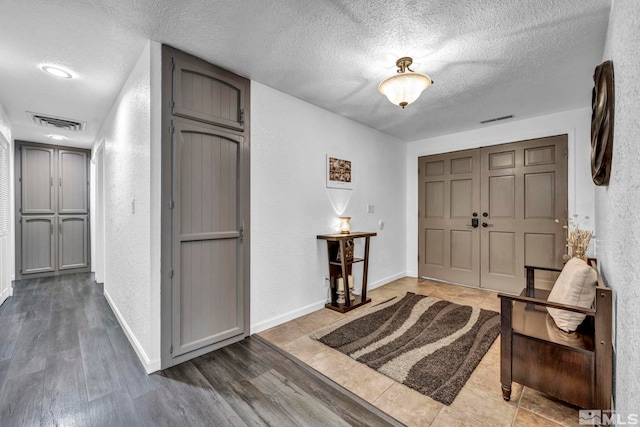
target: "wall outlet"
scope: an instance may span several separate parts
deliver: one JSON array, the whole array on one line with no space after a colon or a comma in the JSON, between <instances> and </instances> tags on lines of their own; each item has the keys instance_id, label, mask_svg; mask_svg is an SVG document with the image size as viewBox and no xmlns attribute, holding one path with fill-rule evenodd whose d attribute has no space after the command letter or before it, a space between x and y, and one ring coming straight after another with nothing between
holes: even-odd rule
<instances>
[{"instance_id":1,"label":"wall outlet","mask_svg":"<svg viewBox=\"0 0 640 427\"><path fill-rule=\"evenodd\" d=\"M368 204L367 207L367 213L374 213L375 209L375 206L372 204Z\"/></svg>"}]
</instances>

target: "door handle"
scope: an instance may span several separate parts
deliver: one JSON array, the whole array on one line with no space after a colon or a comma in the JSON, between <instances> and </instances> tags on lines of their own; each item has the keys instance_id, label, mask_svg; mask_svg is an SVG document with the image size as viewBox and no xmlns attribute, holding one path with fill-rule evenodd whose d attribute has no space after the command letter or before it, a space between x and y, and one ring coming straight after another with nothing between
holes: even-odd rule
<instances>
[{"instance_id":1,"label":"door handle","mask_svg":"<svg viewBox=\"0 0 640 427\"><path fill-rule=\"evenodd\" d=\"M493 227L493 224L489 224L485 222L483 222L482 225L485 228L489 227Z\"/></svg>"}]
</instances>

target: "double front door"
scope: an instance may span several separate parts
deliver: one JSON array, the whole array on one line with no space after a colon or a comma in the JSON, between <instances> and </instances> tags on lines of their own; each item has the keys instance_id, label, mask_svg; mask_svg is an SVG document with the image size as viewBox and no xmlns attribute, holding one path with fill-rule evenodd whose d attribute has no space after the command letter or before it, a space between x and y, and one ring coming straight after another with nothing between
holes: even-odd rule
<instances>
[{"instance_id":1,"label":"double front door","mask_svg":"<svg viewBox=\"0 0 640 427\"><path fill-rule=\"evenodd\" d=\"M557 136L437 155L421 157L419 163L419 276L511 293L519 293L525 282L524 265L561 268L565 245L564 221L567 217L567 135ZM550 286L554 278L541 275L539 284Z\"/></svg>"}]
</instances>

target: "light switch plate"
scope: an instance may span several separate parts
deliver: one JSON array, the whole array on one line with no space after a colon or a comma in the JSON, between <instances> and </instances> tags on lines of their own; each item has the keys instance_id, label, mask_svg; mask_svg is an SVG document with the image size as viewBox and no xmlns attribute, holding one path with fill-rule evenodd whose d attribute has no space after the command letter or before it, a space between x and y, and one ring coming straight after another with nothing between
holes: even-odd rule
<instances>
[{"instance_id":1,"label":"light switch plate","mask_svg":"<svg viewBox=\"0 0 640 427\"><path fill-rule=\"evenodd\" d=\"M368 204L367 207L367 213L374 213L375 209L375 206L372 204Z\"/></svg>"}]
</instances>

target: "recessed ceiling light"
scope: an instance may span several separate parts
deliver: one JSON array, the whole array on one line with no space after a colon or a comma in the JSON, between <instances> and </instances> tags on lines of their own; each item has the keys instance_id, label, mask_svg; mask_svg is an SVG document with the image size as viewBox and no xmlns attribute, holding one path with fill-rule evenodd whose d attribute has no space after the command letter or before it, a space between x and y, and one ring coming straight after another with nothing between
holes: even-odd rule
<instances>
[{"instance_id":1,"label":"recessed ceiling light","mask_svg":"<svg viewBox=\"0 0 640 427\"><path fill-rule=\"evenodd\" d=\"M44 65L40 67L42 71L59 78L69 79L73 78L73 75L69 72L61 68L49 65Z\"/></svg>"},{"instance_id":2,"label":"recessed ceiling light","mask_svg":"<svg viewBox=\"0 0 640 427\"><path fill-rule=\"evenodd\" d=\"M54 140L60 141L68 139L64 136L60 135L50 134L51 135L46 135L50 138Z\"/></svg>"}]
</instances>

